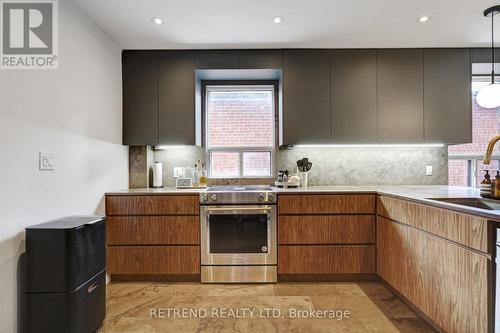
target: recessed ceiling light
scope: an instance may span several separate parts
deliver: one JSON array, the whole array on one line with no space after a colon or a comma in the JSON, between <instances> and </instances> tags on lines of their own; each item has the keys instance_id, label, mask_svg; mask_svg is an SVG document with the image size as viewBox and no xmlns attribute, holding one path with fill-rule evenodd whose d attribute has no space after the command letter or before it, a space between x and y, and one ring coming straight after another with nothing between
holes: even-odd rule
<instances>
[{"instance_id":1,"label":"recessed ceiling light","mask_svg":"<svg viewBox=\"0 0 500 333\"><path fill-rule=\"evenodd\" d=\"M153 17L152 16L151 21L154 23L158 25L160 25L164 22L163 21L160 17Z\"/></svg>"},{"instance_id":2,"label":"recessed ceiling light","mask_svg":"<svg viewBox=\"0 0 500 333\"><path fill-rule=\"evenodd\" d=\"M420 23L424 23L428 21L431 18L428 16L424 16L426 15L419 17L417 21Z\"/></svg>"},{"instance_id":3,"label":"recessed ceiling light","mask_svg":"<svg viewBox=\"0 0 500 333\"><path fill-rule=\"evenodd\" d=\"M274 16L273 18L272 16L272 21L274 24L278 24L282 22L283 21L283 17L281 16Z\"/></svg>"}]
</instances>

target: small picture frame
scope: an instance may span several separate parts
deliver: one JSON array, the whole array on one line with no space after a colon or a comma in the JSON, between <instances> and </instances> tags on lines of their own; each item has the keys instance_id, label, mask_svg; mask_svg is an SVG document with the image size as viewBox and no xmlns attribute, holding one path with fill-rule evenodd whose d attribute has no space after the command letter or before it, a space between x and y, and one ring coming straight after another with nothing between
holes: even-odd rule
<instances>
[{"instance_id":1,"label":"small picture frame","mask_svg":"<svg viewBox=\"0 0 500 333\"><path fill-rule=\"evenodd\" d=\"M192 186L192 178L177 178L176 181L176 188L191 188Z\"/></svg>"}]
</instances>

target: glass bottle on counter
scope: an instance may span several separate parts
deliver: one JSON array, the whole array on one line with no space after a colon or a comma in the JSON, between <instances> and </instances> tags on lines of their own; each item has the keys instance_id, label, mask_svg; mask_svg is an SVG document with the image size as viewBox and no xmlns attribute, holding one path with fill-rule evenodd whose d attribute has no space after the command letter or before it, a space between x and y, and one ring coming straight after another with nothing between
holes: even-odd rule
<instances>
[{"instance_id":1,"label":"glass bottle on counter","mask_svg":"<svg viewBox=\"0 0 500 333\"><path fill-rule=\"evenodd\" d=\"M208 179L207 175L206 164L205 163L201 163L201 170L199 180L199 186L202 187L207 187L208 185Z\"/></svg>"},{"instance_id":2,"label":"glass bottle on counter","mask_svg":"<svg viewBox=\"0 0 500 333\"><path fill-rule=\"evenodd\" d=\"M199 186L199 181L200 175L199 171L198 166L197 164L194 165L193 176L192 187L196 188L197 187Z\"/></svg>"}]
</instances>

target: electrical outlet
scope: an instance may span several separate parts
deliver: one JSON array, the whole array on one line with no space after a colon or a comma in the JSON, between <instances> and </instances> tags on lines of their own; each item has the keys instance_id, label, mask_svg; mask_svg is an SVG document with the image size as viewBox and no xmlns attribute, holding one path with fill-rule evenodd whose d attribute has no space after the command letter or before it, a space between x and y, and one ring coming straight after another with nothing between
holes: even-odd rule
<instances>
[{"instance_id":1,"label":"electrical outlet","mask_svg":"<svg viewBox=\"0 0 500 333\"><path fill-rule=\"evenodd\" d=\"M39 169L42 170L55 170L55 155L54 153L44 152L40 152L39 155Z\"/></svg>"},{"instance_id":2,"label":"electrical outlet","mask_svg":"<svg viewBox=\"0 0 500 333\"><path fill-rule=\"evenodd\" d=\"M427 165L426 168L426 176L431 176L433 175L432 166L433 165Z\"/></svg>"}]
</instances>

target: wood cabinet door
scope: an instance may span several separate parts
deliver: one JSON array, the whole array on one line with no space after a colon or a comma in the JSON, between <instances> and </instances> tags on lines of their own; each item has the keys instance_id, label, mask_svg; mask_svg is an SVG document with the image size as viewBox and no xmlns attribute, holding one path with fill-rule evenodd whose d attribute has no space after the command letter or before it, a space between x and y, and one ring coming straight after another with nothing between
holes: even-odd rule
<instances>
[{"instance_id":1,"label":"wood cabinet door","mask_svg":"<svg viewBox=\"0 0 500 333\"><path fill-rule=\"evenodd\" d=\"M123 145L158 145L158 56L156 51L134 51L123 51L122 56L123 106Z\"/></svg>"},{"instance_id":2,"label":"wood cabinet door","mask_svg":"<svg viewBox=\"0 0 500 333\"><path fill-rule=\"evenodd\" d=\"M239 69L280 69L282 66L282 50L276 49L261 49L257 50L238 50L238 61Z\"/></svg>"},{"instance_id":3,"label":"wood cabinet door","mask_svg":"<svg viewBox=\"0 0 500 333\"><path fill-rule=\"evenodd\" d=\"M280 215L278 222L278 244L295 244L299 245L316 244L375 244L375 217L370 215Z\"/></svg>"},{"instance_id":4,"label":"wood cabinet door","mask_svg":"<svg viewBox=\"0 0 500 333\"><path fill-rule=\"evenodd\" d=\"M375 245L355 245L335 246L331 245L311 246L289 246L283 245L278 247L278 273L283 274L366 274L375 273Z\"/></svg>"},{"instance_id":5,"label":"wood cabinet door","mask_svg":"<svg viewBox=\"0 0 500 333\"><path fill-rule=\"evenodd\" d=\"M159 115L158 119L159 135L159 145L169 145L175 144L182 145L195 145L195 92L194 69L194 51L159 51L158 55L159 61L159 84L158 88L159 96Z\"/></svg>"},{"instance_id":6,"label":"wood cabinet door","mask_svg":"<svg viewBox=\"0 0 500 333\"><path fill-rule=\"evenodd\" d=\"M377 74L376 51L372 50L333 50L331 54L331 105L332 137L333 143L377 143Z\"/></svg>"},{"instance_id":7,"label":"wood cabinet door","mask_svg":"<svg viewBox=\"0 0 500 333\"><path fill-rule=\"evenodd\" d=\"M107 270L109 274L151 275L152 274L200 274L200 246L113 246L108 248L107 259Z\"/></svg>"},{"instance_id":8,"label":"wood cabinet door","mask_svg":"<svg viewBox=\"0 0 500 333\"><path fill-rule=\"evenodd\" d=\"M377 274L405 297L446 332L488 332L488 295L491 291L488 287L488 273L491 263L487 256L469 250L455 244L409 226L393 222L380 216L377 222Z\"/></svg>"},{"instance_id":9,"label":"wood cabinet door","mask_svg":"<svg viewBox=\"0 0 500 333\"><path fill-rule=\"evenodd\" d=\"M199 197L195 195L107 195L105 199L106 211L106 216L123 216L146 215L199 215Z\"/></svg>"},{"instance_id":10,"label":"wood cabinet door","mask_svg":"<svg viewBox=\"0 0 500 333\"><path fill-rule=\"evenodd\" d=\"M422 143L424 139L423 83L423 50L406 49L404 50L383 50L377 51L378 92L378 137L380 143Z\"/></svg>"},{"instance_id":11,"label":"wood cabinet door","mask_svg":"<svg viewBox=\"0 0 500 333\"><path fill-rule=\"evenodd\" d=\"M197 50L195 56L196 59L195 64L196 69L238 69L238 50Z\"/></svg>"},{"instance_id":12,"label":"wood cabinet door","mask_svg":"<svg viewBox=\"0 0 500 333\"><path fill-rule=\"evenodd\" d=\"M425 141L431 143L444 143L455 144L472 142L472 123L471 68L471 51L467 49L425 49L424 54L424 97Z\"/></svg>"},{"instance_id":13,"label":"wood cabinet door","mask_svg":"<svg viewBox=\"0 0 500 333\"><path fill-rule=\"evenodd\" d=\"M283 75L283 144L323 144L331 142L330 86L330 50L299 50L284 50Z\"/></svg>"}]
</instances>

